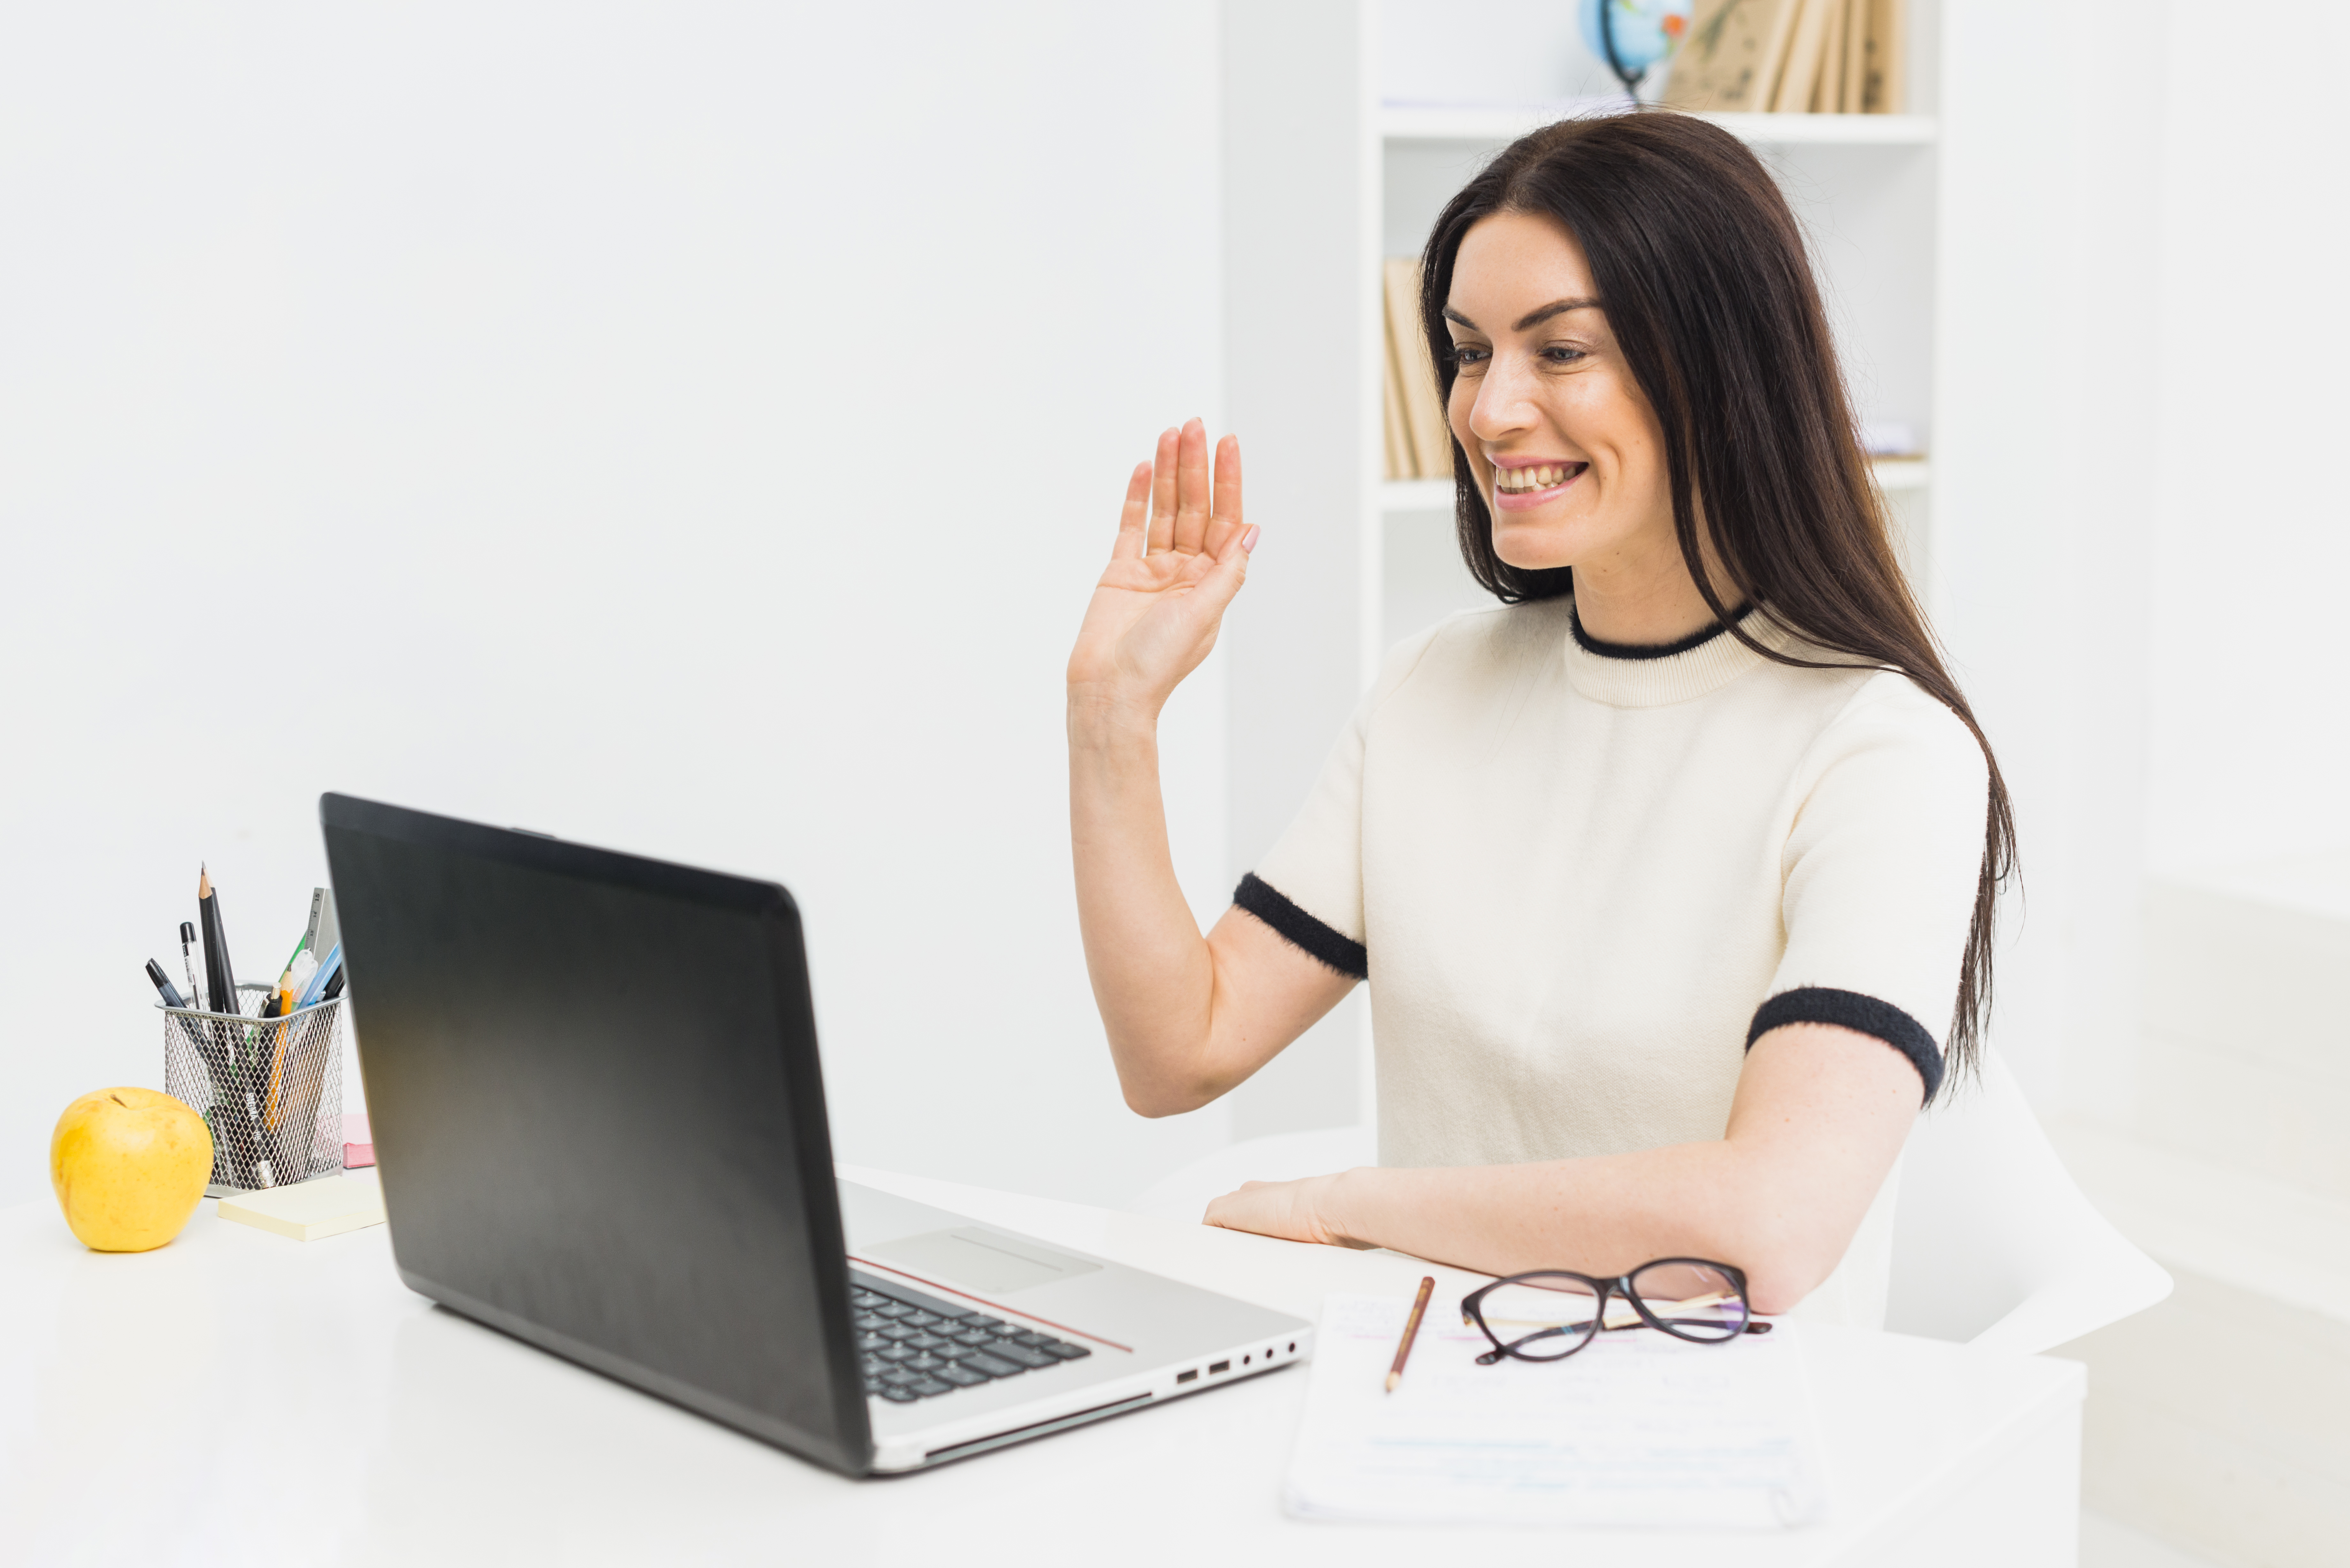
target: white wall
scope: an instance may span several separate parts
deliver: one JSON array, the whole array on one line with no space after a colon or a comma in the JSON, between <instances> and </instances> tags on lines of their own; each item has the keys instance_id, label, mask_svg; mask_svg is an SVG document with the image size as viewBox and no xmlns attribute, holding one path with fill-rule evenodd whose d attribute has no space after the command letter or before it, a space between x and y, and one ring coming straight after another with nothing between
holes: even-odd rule
<instances>
[{"instance_id":1,"label":"white wall","mask_svg":"<svg viewBox=\"0 0 2350 1568\"><path fill-rule=\"evenodd\" d=\"M2143 889L2151 877L2350 843L2341 805L2350 767L2350 674L2330 650L2340 584L2350 572L2350 514L2330 453L2350 415L2340 370L2350 336L2334 275L2350 228L2332 193L2350 143L2323 73L2350 38L2338 8L2300 0L2263 21L2280 44L2250 100L2212 76L2210 8L2177 1L2153 15L2126 0L1981 0L1949 8L1945 87L1935 585L1942 630L2007 769L2023 836L2026 897L2010 908L1997 1037L2041 1102L2121 1120L2132 1113L2144 1008L2161 1009L2162 978L2143 972Z\"/></svg>"},{"instance_id":2,"label":"white wall","mask_svg":"<svg viewBox=\"0 0 2350 1568\"><path fill-rule=\"evenodd\" d=\"M161 1084L159 1029L140 961L172 951L202 859L213 866L246 979L284 961L322 867L313 803L334 788L785 880L806 909L837 1139L845 1158L1050 1193L1113 1199L1226 1134L1224 1113L1146 1125L1119 1103L1084 978L1067 869L1060 670L1130 466L1163 423L1219 410L1218 26L1209 0L1138 10L1032 1L999 5L14 6L0 25L0 985L18 1017L0 1052L0 1202L40 1194L49 1126L74 1095L111 1083ZM1168 769L1180 865L1203 909L1224 901L1222 695L1212 668L1170 712Z\"/></svg>"},{"instance_id":3,"label":"white wall","mask_svg":"<svg viewBox=\"0 0 2350 1568\"><path fill-rule=\"evenodd\" d=\"M2148 332L2160 384L2150 595L2151 681L2148 861L2164 873L2350 844L2350 666L2340 655L2343 587L2350 579L2350 503L2339 461L2350 419L2350 312L2342 290L2350 225L2342 200L2350 130L2343 118L2338 64L2350 48L2350 15L2324 0L2288 0L2263 12L2261 25L2274 39L2251 102L2213 76L2209 7L2171 0L2158 45L2168 87L2160 134L2159 284Z\"/></svg>"}]
</instances>

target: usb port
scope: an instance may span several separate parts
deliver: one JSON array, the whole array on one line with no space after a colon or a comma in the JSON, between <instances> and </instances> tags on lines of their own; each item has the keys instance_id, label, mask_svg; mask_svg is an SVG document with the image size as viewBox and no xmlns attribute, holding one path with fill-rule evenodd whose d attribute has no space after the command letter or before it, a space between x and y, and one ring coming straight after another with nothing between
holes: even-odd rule
<instances>
[{"instance_id":1,"label":"usb port","mask_svg":"<svg viewBox=\"0 0 2350 1568\"><path fill-rule=\"evenodd\" d=\"M1228 1359L1209 1365L1207 1371L1211 1375L1222 1374L1229 1371L1232 1364Z\"/></svg>"},{"instance_id":2,"label":"usb port","mask_svg":"<svg viewBox=\"0 0 2350 1568\"><path fill-rule=\"evenodd\" d=\"M1196 1368L1179 1373L1174 1380L1180 1385L1194 1381L1201 1376Z\"/></svg>"}]
</instances>

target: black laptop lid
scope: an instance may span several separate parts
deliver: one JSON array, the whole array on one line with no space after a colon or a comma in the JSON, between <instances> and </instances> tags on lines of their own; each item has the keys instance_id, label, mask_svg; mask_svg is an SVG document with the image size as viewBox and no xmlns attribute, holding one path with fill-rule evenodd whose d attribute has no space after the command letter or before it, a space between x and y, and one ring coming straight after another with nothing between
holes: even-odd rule
<instances>
[{"instance_id":1,"label":"black laptop lid","mask_svg":"<svg viewBox=\"0 0 2350 1568\"><path fill-rule=\"evenodd\" d=\"M409 1286L482 1322L835 1468L861 1474L872 1455L866 1402L852 1348L845 1254L797 909L780 887L328 794L319 807L348 965L348 991L395 1260Z\"/></svg>"}]
</instances>

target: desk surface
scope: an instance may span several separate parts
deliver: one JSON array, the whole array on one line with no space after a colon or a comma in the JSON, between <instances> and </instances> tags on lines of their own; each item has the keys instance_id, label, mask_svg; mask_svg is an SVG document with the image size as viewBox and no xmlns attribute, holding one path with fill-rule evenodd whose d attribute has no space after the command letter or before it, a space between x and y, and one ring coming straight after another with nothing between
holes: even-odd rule
<instances>
[{"instance_id":1,"label":"desk surface","mask_svg":"<svg viewBox=\"0 0 2350 1568\"><path fill-rule=\"evenodd\" d=\"M1523 1532L1431 1532L1301 1523L1281 1516L1277 1499L1307 1374L1288 1369L1070 1433L900 1480L851 1482L433 1307L396 1280L383 1227L305 1244L219 1220L207 1199L177 1242L152 1254L87 1252L44 1203L0 1211L0 1561L42 1563L286 1561L383 1563L909 1563L925 1555L1051 1563L1108 1553L1128 1562L1425 1564L1452 1558L1462 1536L1551 1552ZM1803 1337L1831 1455L1835 1516L1821 1528L1771 1535L1581 1534L1575 1562L1636 1551L1645 1563L1918 1562L1919 1531L1957 1550L1945 1521L2009 1515L2048 1562L2070 1562L2083 1370L2074 1363L1978 1353L1929 1341L1810 1328ZM1409 1293L1424 1266L1396 1256L1314 1247L846 1167L853 1179L1310 1318L1331 1290Z\"/></svg>"}]
</instances>

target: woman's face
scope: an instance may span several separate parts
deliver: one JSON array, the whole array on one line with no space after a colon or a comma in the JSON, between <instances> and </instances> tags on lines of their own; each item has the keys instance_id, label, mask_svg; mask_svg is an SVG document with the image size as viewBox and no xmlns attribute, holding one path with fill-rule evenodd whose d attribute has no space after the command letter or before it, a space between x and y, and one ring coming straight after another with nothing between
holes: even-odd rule
<instances>
[{"instance_id":1,"label":"woman's face","mask_svg":"<svg viewBox=\"0 0 2350 1568\"><path fill-rule=\"evenodd\" d=\"M1492 514L1494 551L1504 564L1525 570L1573 566L1604 575L1686 574L1673 531L1660 425L1616 346L1581 247L1565 227L1546 216L1503 210L1475 223L1459 247L1446 310L1458 365L1448 416Z\"/></svg>"}]
</instances>

